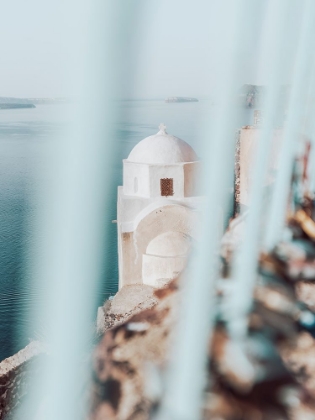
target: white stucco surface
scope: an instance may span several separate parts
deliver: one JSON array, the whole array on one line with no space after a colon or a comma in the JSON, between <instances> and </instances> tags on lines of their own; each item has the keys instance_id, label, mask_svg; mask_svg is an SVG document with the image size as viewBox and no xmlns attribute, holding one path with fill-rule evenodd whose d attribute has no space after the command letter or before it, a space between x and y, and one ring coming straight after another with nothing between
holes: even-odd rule
<instances>
[{"instance_id":1,"label":"white stucco surface","mask_svg":"<svg viewBox=\"0 0 315 420\"><path fill-rule=\"evenodd\" d=\"M202 196L188 197L179 197L181 198L173 197L145 197L126 195L124 194L123 187L119 186L118 189L118 198L117 202L118 210L117 220L121 220L122 232L128 232L133 231L136 227L140 220L153 210L170 204L184 206L194 209L195 208L200 208L204 200Z\"/></svg>"},{"instance_id":2,"label":"white stucco surface","mask_svg":"<svg viewBox=\"0 0 315 420\"><path fill-rule=\"evenodd\" d=\"M191 246L192 238L196 239L197 227L200 223L200 211L204 201L198 190L198 179L200 167L200 163L194 151L186 142L166 133L165 127L161 125L158 133L143 140L135 146L127 159L123 161L123 187L118 188L117 218L118 238L119 270L119 287L130 284L147 284L157 288L178 275L185 267ZM162 195L164 191L161 187L161 179L171 180L173 192L170 196Z\"/></svg>"},{"instance_id":3,"label":"white stucco surface","mask_svg":"<svg viewBox=\"0 0 315 420\"><path fill-rule=\"evenodd\" d=\"M146 253L148 255L164 257L168 257L183 256L187 255L190 250L192 241L191 237L181 232L169 231L158 236L153 239L149 244L147 248Z\"/></svg>"},{"instance_id":4,"label":"white stucco surface","mask_svg":"<svg viewBox=\"0 0 315 420\"><path fill-rule=\"evenodd\" d=\"M148 165L144 164L138 164L129 162L124 159L123 166L123 185L124 193L127 195L147 197L150 197L150 177L149 173L150 169Z\"/></svg>"},{"instance_id":5,"label":"white stucco surface","mask_svg":"<svg viewBox=\"0 0 315 420\"><path fill-rule=\"evenodd\" d=\"M135 197L157 198L161 198L161 187L160 180L164 178L171 178L173 181L173 195L169 198L195 197L200 193L199 188L199 182L200 162L182 163L170 165L154 164L142 164L130 162L127 160L123 160L123 186L124 194Z\"/></svg>"},{"instance_id":6,"label":"white stucco surface","mask_svg":"<svg viewBox=\"0 0 315 420\"><path fill-rule=\"evenodd\" d=\"M175 257L169 258L147 255L143 255L143 259L142 272L143 283L155 287L159 287L163 286L170 281L178 276L182 272L185 267L187 263L187 258L183 256L179 257Z\"/></svg>"},{"instance_id":7,"label":"white stucco surface","mask_svg":"<svg viewBox=\"0 0 315 420\"><path fill-rule=\"evenodd\" d=\"M148 137L138 143L131 152L128 157L128 161L133 162L151 164L168 164L184 162L193 162L198 160L198 159L194 151L190 145L184 141L174 136L167 133L165 129L161 129L157 134Z\"/></svg>"},{"instance_id":8,"label":"white stucco surface","mask_svg":"<svg viewBox=\"0 0 315 420\"><path fill-rule=\"evenodd\" d=\"M258 144L261 133L260 129L254 126L246 126L240 130L240 155L239 159L240 169L240 199L239 197L240 204L249 206L250 202L250 186L253 174L253 170L257 156ZM273 183L275 178L275 173L278 168L280 154L283 135L283 129L274 129L273 134L271 152L269 158L264 186L269 185Z\"/></svg>"}]
</instances>

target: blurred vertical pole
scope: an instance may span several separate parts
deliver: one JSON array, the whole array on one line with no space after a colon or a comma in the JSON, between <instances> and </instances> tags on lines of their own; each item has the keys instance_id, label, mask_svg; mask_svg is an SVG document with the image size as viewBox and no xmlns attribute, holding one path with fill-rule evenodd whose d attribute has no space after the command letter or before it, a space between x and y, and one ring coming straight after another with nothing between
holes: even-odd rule
<instances>
[{"instance_id":1,"label":"blurred vertical pole","mask_svg":"<svg viewBox=\"0 0 315 420\"><path fill-rule=\"evenodd\" d=\"M315 2L312 0L305 0L305 4L301 32L296 59L296 64L292 84L292 90L289 102L288 115L284 131L284 137L281 149L279 166L279 170L276 179L271 202L270 215L267 225L264 243L267 250L271 250L281 238L285 223L293 164L294 156L299 138L300 133L306 95L307 84L309 80L310 69L313 65L314 57L315 12Z\"/></svg>"},{"instance_id":2,"label":"blurred vertical pole","mask_svg":"<svg viewBox=\"0 0 315 420\"><path fill-rule=\"evenodd\" d=\"M315 193L315 117L314 119L315 111L315 65L312 72L311 86L309 92L307 116L306 133L309 138L311 145L308 166L308 183L307 188L308 186L308 191L313 197Z\"/></svg>"},{"instance_id":3,"label":"blurred vertical pole","mask_svg":"<svg viewBox=\"0 0 315 420\"><path fill-rule=\"evenodd\" d=\"M74 117L74 122L61 139L54 139L51 152L51 159L46 163L50 181L45 184L38 219L37 243L33 251L32 276L39 285L45 284L45 292L42 297L45 312L35 314L47 329L47 341L49 356L40 377L33 390L29 403L33 415L29 418L24 405L19 412L17 417L50 420L77 420L86 416L83 391L88 382L88 371L84 363L90 347L92 327L92 316L95 305L103 267L105 226L110 223L110 216L106 211L105 203L110 195L112 168L115 155L114 124L116 115L117 83L125 55L123 41L128 15L134 2L127 5L109 0L96 0L84 4L85 10L80 14L74 6L72 18L81 19L82 30L88 26L86 45L82 47L82 51L78 67L71 69L76 80L77 97L81 98ZM34 415L39 405L41 411Z\"/></svg>"},{"instance_id":4,"label":"blurred vertical pole","mask_svg":"<svg viewBox=\"0 0 315 420\"><path fill-rule=\"evenodd\" d=\"M309 190L314 197L315 193L315 123L311 132L311 149L310 153L309 170L308 175L309 173ZM314 122L315 122L315 118L314 117Z\"/></svg>"},{"instance_id":5,"label":"blurred vertical pole","mask_svg":"<svg viewBox=\"0 0 315 420\"><path fill-rule=\"evenodd\" d=\"M223 220L227 212L228 204L228 192L234 172L235 131L238 126L238 111L235 105L237 89L240 85L242 66L238 53L242 42L249 35L246 31L245 18L250 13L255 13L255 6L249 1L230 2L229 14L231 21L224 14L224 25L226 29L225 40L221 41L220 50L222 57L221 72L216 84L220 89L219 103L214 112L213 119L205 129L203 136L203 148L202 159L204 163L202 183L206 198L205 208L203 213L202 228L196 254L192 256L191 266L184 281L183 290L183 297L177 334L166 378L165 394L157 416L158 420L198 420L201 415L202 394L205 387L206 363L209 352L209 341L211 337L215 312L215 304L214 300L215 284L219 274L219 258L218 254L219 240L223 227Z\"/></svg>"},{"instance_id":6,"label":"blurred vertical pole","mask_svg":"<svg viewBox=\"0 0 315 420\"><path fill-rule=\"evenodd\" d=\"M289 3L285 0L269 0L263 28L261 51L259 62L261 69L266 62L270 63L266 77L267 90L262 109L263 121L259 134L257 149L255 153L249 194L249 210L244 229L244 237L239 250L236 254L233 270L233 291L227 305L230 332L233 337L245 338L247 329L247 314L251 306L253 291L256 280L259 255L264 203L264 186L268 169L268 159L271 153L274 128L279 106L279 101L284 70L284 65L287 61L284 52L290 29L290 16L295 16L297 4Z\"/></svg>"}]
</instances>

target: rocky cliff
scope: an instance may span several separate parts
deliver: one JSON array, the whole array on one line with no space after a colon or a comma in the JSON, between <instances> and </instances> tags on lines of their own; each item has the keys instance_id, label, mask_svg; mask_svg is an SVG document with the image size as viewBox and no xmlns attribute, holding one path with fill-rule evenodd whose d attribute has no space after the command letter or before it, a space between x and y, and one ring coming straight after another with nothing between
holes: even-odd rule
<instances>
[{"instance_id":1,"label":"rocky cliff","mask_svg":"<svg viewBox=\"0 0 315 420\"><path fill-rule=\"evenodd\" d=\"M0 420L8 420L12 418L15 410L27 394L30 384L31 376L33 376L37 368L35 363L40 356L43 355L45 350L43 344L37 341L30 342L30 344L13 356L3 360L0 364Z\"/></svg>"}]
</instances>

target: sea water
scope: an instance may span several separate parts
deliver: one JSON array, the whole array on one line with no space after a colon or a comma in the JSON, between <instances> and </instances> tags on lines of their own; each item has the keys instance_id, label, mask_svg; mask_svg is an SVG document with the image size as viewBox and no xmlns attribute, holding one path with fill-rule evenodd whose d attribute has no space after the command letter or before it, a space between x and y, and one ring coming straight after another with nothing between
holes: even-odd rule
<instances>
[{"instance_id":1,"label":"sea water","mask_svg":"<svg viewBox=\"0 0 315 420\"><path fill-rule=\"evenodd\" d=\"M69 119L71 104L39 105L33 109L0 110L0 360L13 354L27 344L30 339L39 338L40 332L32 330L28 313L33 306L39 304L40 290L36 290L26 270L32 243L32 232L36 227L37 219L36 204L42 179L46 173L46 165L50 150L49 146L71 122ZM112 165L114 184L111 189L112 193L107 199L108 213L106 222L108 234L104 256L106 260L103 283L97 300L99 304L117 291L118 281L117 246L117 226L111 222L117 218L116 213L117 187L122 184L122 159L126 158L133 147L144 138L157 132L159 124L163 122L167 127L168 132L181 138L191 144L197 154L202 156L200 134L205 121L211 119L213 104L207 100L191 103L166 103L162 100L150 101L123 101L119 103L115 138L109 140L118 142L118 153Z\"/></svg>"}]
</instances>

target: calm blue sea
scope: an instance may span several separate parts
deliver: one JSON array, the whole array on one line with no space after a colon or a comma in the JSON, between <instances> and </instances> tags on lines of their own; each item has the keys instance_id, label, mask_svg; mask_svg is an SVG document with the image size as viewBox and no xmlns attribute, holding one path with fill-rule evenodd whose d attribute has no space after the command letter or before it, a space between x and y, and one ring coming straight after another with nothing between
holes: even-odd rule
<instances>
[{"instance_id":1,"label":"calm blue sea","mask_svg":"<svg viewBox=\"0 0 315 420\"><path fill-rule=\"evenodd\" d=\"M0 316L0 360L11 355L28 343L30 338L36 338L36 331L29 337L29 320L27 314L29 309L39 301L39 291L35 290L26 274L29 248L31 244L32 226L36 226L35 213L35 198L41 178L45 173L45 160L49 151L49 144L70 122L68 117L70 105L39 105L34 109L0 110ZM163 101L127 101L120 103L119 114L115 141L119 142L119 155L113 165L115 183L112 196L108 202L110 212L108 244L106 258L108 267L104 276L104 286L98 298L100 303L110 295L116 293L118 278L116 225L111 223L111 219L116 219L116 189L122 180L122 159L126 157L135 144L145 137L157 132L159 123L164 122L169 132L189 142L195 148L197 155L200 150L199 134L202 121L210 116L212 106L210 102L168 104Z\"/></svg>"}]
</instances>

